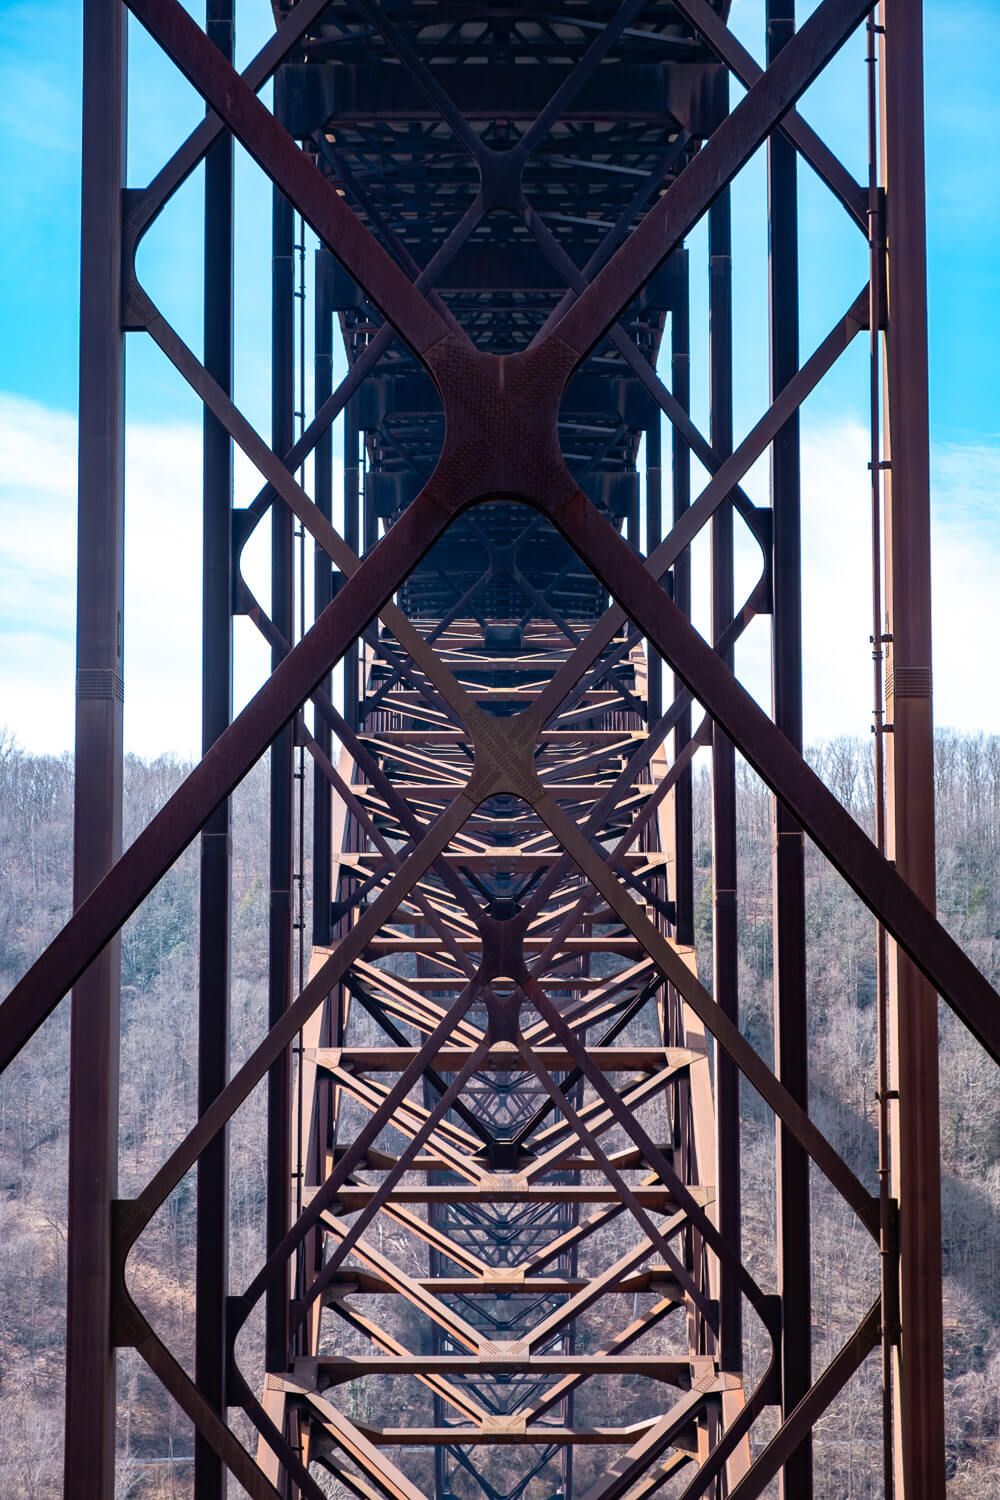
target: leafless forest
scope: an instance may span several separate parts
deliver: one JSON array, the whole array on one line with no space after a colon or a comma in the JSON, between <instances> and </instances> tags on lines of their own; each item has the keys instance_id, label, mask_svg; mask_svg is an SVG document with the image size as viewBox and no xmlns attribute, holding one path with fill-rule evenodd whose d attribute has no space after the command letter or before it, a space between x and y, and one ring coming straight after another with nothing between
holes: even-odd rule
<instances>
[{"instance_id":1,"label":"leafless forest","mask_svg":"<svg viewBox=\"0 0 1000 1500\"><path fill-rule=\"evenodd\" d=\"M0 1083L0 1495L45 1500L60 1493L67 1132L68 1007L62 1006ZM941 1050L950 1494L953 1500L995 1500L1000 1485L1000 1093L985 1054L943 1013ZM197 859L191 849L129 923L122 940L121 1194L127 1197L145 1181L192 1120L195 1099L197 907ZM874 969L871 921L854 897L818 857L809 858L812 1113L872 1189L876 1182ZM70 913L72 770L70 760L30 756L0 737L0 990L5 993ZM996 985L1000 980L1000 740L942 735L937 748L940 911L943 919ZM263 1031L267 935L265 783L260 770L242 788L235 803L234 1062L249 1051ZM760 783L743 767L740 804L742 1006L746 1031L765 1056L771 1053L770 807ZM123 1428L117 1494L145 1499L190 1495L191 1428L128 1355L121 1360ZM875 1249L814 1179L813 1196L817 1361L849 1332L878 1287ZM191 1364L194 1178L183 1182L144 1237L132 1271L132 1288L180 1359ZM828 1500L861 1500L881 1495L878 1361L874 1355L828 1416L817 1435L818 1493ZM260 1256L263 1193L262 1099L256 1094L241 1111L232 1138L233 1287L241 1290ZM744 1089L744 1231L753 1269L764 1286L773 1281L773 1120ZM868 744L846 740L822 748L812 757L825 780L865 825L872 811ZM145 824L184 774L177 763L129 761L125 810L129 837ZM712 969L706 779L697 782L697 860L702 876L698 938L703 972ZM748 1342L748 1370L757 1354Z\"/></svg>"}]
</instances>

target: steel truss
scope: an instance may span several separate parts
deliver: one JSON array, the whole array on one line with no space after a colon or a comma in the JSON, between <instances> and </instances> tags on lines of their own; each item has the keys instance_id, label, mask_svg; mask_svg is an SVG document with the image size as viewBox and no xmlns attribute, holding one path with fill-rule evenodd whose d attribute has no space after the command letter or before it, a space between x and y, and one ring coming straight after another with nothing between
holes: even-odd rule
<instances>
[{"instance_id":1,"label":"steel truss","mask_svg":"<svg viewBox=\"0 0 1000 1500\"><path fill-rule=\"evenodd\" d=\"M2 1006L4 1067L73 988L66 1494L88 1500L113 1493L116 1348L133 1347L195 1425L198 1500L223 1494L227 1472L253 1497L323 1496L329 1479L358 1496L557 1497L758 1496L776 1476L795 1500L812 1494L811 1430L870 1353L883 1350L887 1483L900 1498L944 1496L935 991L1000 1059L1000 1000L934 917L920 7L911 1L823 0L797 30L791 0L765 0L769 54L762 72L707 0L599 0L544 12L532 7L297 0L242 77L233 70L233 0L209 0L204 31L176 0L129 0L128 7L204 98L207 116L144 189L123 191L126 8L118 0L86 5L75 915ZM123 344L126 332L150 336L204 402L204 757L128 850L121 850ZM876 604L876 772L885 794L873 843L802 759L798 409L856 337L871 346ZM118 931L174 860L201 837L199 1119L138 1196L117 1198ZM879 968L881 1186L862 1184L808 1116L803 849L807 835L873 912ZM270 749L270 1031L229 1076L230 793ZM729 183L762 145L770 166L772 404L734 448ZM233 404L233 140L274 182L272 442ZM739 1030L734 760L738 751L774 792L775 1068ZM828 1366L812 1368L808 1173L815 1168L853 1211L881 1253L882 1294ZM795 177L802 157L870 242L871 281L817 349L799 361ZM192 1169L198 1185L195 1370L185 1370L129 1294L127 1262L156 1212ZM138 280L135 251L157 215L202 162L206 189L204 358L188 349ZM226 1125L264 1079L268 1098L266 1260L249 1286L229 1295ZM796 102L856 29L869 27L872 179L859 185L796 111ZM774 1111L779 1220L774 1281L762 1288L745 1267L741 1232L739 1080ZM711 261L712 415L707 436L689 416L688 233L707 215ZM712 755L712 991L695 964L691 762L701 747ZM296 369L296 218L316 232L314 414L296 437ZM735 643L757 615L772 619L774 716L762 712L732 674ZM232 719L232 612L249 615L272 649L271 677ZM712 643L691 627L690 545L707 528L712 542ZM240 569L241 547L265 518L271 526L271 607L255 599ZM315 544L315 623L300 629L295 528ZM746 601L734 597L735 527L759 544L762 574ZM263 1303L263 1391L243 1373L235 1344ZM234 442L267 481L249 509L231 508ZM334 528L332 423L344 417L344 534ZM753 505L740 481L770 450L772 505ZM294 972L308 877L312 927L308 972ZM312 764L311 840L296 832L306 759ZM347 375L333 388L335 329L347 348ZM238 1407L257 1433L252 1453L229 1420ZM692 497L691 454L711 477ZM390 1394L371 1416L365 1381ZM730 113L728 74L746 90Z\"/></svg>"}]
</instances>

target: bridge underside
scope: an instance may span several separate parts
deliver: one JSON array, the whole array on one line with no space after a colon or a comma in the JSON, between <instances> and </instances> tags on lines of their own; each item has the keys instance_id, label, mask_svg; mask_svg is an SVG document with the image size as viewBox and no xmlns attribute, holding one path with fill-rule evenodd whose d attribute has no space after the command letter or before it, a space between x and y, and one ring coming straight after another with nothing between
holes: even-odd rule
<instances>
[{"instance_id":1,"label":"bridge underside","mask_svg":"<svg viewBox=\"0 0 1000 1500\"><path fill-rule=\"evenodd\" d=\"M87 5L76 915L4 1005L8 1059L74 985L66 1494L89 1500L113 1493L116 1348L132 1346L194 1424L196 1500L231 1494L504 1500L645 1500L646 1496L828 1495L811 1439L870 1356L884 1448L872 1465L902 1500L944 1497L935 990L997 1058L999 1000L934 918L920 8L901 1L821 0L798 31L791 0L759 0L764 71L729 30L726 0L590 0L549 7L413 0L297 0L241 79L233 69L233 0L208 0L205 31L173 0L129 0L129 8L204 99L207 118L145 188L122 194L125 7L117 0ZM152 338L205 404L203 761L125 853L120 846L124 334ZM854 345L862 401L871 401L872 568L877 825L869 839L803 760L799 407ZM200 837L199 1120L136 1199L116 1199L117 930L193 838ZM880 1174L862 1182L809 1117L805 847L809 838L871 910ZM267 1036L230 1071L231 791L269 751ZM272 179L271 434L265 442L233 400L234 140ZM763 1056L742 1029L737 756L770 788L774 1048ZM751 355L735 337L731 181L760 148L767 156L769 400L745 433L734 426L734 375ZM196 1172L195 1359L187 1369L132 1298L126 1274L151 1218ZM204 161L205 322L202 358L187 348L138 279L135 251L166 203ZM811 172L861 245L869 280L816 346L800 350L797 182ZM262 1264L249 1285L230 1285L227 1125L260 1087L267 1092ZM795 108L844 44L877 159L861 186ZM831 1344L814 1298L809 1195L836 1202L840 1231L861 1245L853 1332ZM741 1091L773 1131L773 1200L742 1202ZM271 650L271 673L256 699L232 717L233 616L246 616ZM769 645L773 700L766 714L733 675L736 647L753 624ZM270 530L270 587L257 598L242 561L259 526ZM253 505L232 508L234 443L261 474ZM699 845L692 797L695 760L711 771ZM767 500L749 498L746 474L769 456ZM774 1256L751 1233L774 1201ZM711 389L692 403L692 356Z\"/></svg>"}]
</instances>

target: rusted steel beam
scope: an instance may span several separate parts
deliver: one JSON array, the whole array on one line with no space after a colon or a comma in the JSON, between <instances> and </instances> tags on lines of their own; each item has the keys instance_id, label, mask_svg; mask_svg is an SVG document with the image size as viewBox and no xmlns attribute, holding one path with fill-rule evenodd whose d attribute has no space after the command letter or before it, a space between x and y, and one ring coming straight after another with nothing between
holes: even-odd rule
<instances>
[{"instance_id":1,"label":"rusted steel beam","mask_svg":"<svg viewBox=\"0 0 1000 1500\"><path fill-rule=\"evenodd\" d=\"M122 846L124 533L124 346L121 299L121 209L125 167L126 58L125 15L118 0L96 0L84 18L83 148L78 487L77 638L73 904L78 911L120 855ZM116 1364L112 1341L112 1282L111 1205L117 1191L120 998L120 947L116 935L74 987L71 1010L64 1496L69 1500L102 1500L113 1491L115 1468Z\"/></svg>"},{"instance_id":2,"label":"rusted steel beam","mask_svg":"<svg viewBox=\"0 0 1000 1500\"><path fill-rule=\"evenodd\" d=\"M847 0L842 4L825 0L771 67L749 89L746 96L605 267L556 326L560 339L581 354L593 346L665 257L671 251L809 85L872 7L864 0Z\"/></svg>"},{"instance_id":3,"label":"rusted steel beam","mask_svg":"<svg viewBox=\"0 0 1000 1500\"><path fill-rule=\"evenodd\" d=\"M233 687L232 562L233 444L224 426L208 409L204 411L202 593L202 752L206 751L231 720ZM200 843L198 1106L201 1113L224 1086L229 1072L231 953L231 819L229 801L223 801L203 828ZM225 1415L227 1350L225 1312L229 1286L229 1138L223 1132L199 1158L197 1176L195 1368L198 1385L219 1415ZM233 387L233 144L225 135L211 146L205 164L204 316L205 367L228 394ZM220 1500L226 1490L222 1463L215 1449L196 1433L194 1486L195 1500ZM233 0L208 0L206 32L229 62L234 58L235 21Z\"/></svg>"},{"instance_id":4,"label":"rusted steel beam","mask_svg":"<svg viewBox=\"0 0 1000 1500\"><path fill-rule=\"evenodd\" d=\"M433 802L448 801L464 783L449 780L438 783L413 783L402 780L395 780L394 788L398 796L410 802ZM549 793L560 800L571 801L592 800L604 795L611 786L611 782L566 782L544 781L544 785ZM647 797L655 789L651 782L636 782L628 787L628 794L635 797ZM376 800L369 793L368 800Z\"/></svg>"},{"instance_id":5,"label":"rusted steel beam","mask_svg":"<svg viewBox=\"0 0 1000 1500\"><path fill-rule=\"evenodd\" d=\"M635 1445L637 1436L648 1424L637 1423L629 1427L595 1426L569 1428L547 1423L528 1428L513 1420L507 1423L497 1421L487 1427L429 1427L363 1428L365 1436L373 1443L386 1447L420 1447L438 1445L456 1446L465 1449L487 1445L501 1447L585 1445L610 1446ZM693 1401L685 1405L685 1414L692 1413L672 1434L669 1445L683 1452L687 1463L687 1455L696 1452L695 1411L699 1403Z\"/></svg>"},{"instance_id":6,"label":"rusted steel beam","mask_svg":"<svg viewBox=\"0 0 1000 1500\"><path fill-rule=\"evenodd\" d=\"M419 1203L445 1199L452 1202L520 1202L524 1201L590 1203L613 1203L620 1200L613 1188L595 1185L538 1184L530 1185L505 1176L493 1176L481 1186L453 1185L434 1186L410 1185L393 1189L394 1202ZM671 1189L663 1186L637 1186L631 1190L636 1201L643 1206L665 1211L675 1205ZM344 1206L346 1211L352 1211L367 1204L377 1191L375 1187L345 1185L337 1190L335 1196ZM696 1202L708 1201L710 1195L706 1189L693 1187L688 1190Z\"/></svg>"},{"instance_id":7,"label":"rusted steel beam","mask_svg":"<svg viewBox=\"0 0 1000 1500\"><path fill-rule=\"evenodd\" d=\"M462 730L381 729L376 733L361 734L360 739L380 743L392 744L397 741L431 746L460 745L467 743L467 734ZM642 731L600 730L582 726L573 730L546 729L541 737L544 743L562 744L608 745L644 739Z\"/></svg>"},{"instance_id":8,"label":"rusted steel beam","mask_svg":"<svg viewBox=\"0 0 1000 1500\"><path fill-rule=\"evenodd\" d=\"M236 595L274 653L272 678L108 876L0 1011L9 1058L87 966L98 975L121 923L272 745L272 1028L234 1078L214 1077L198 1121L138 1197L115 1209L113 1338L134 1346L194 1424L207 1497L226 1467L252 1496L323 1496L311 1468L319 1461L363 1499L419 1500L386 1447L433 1446L437 1490L450 1492L456 1443L474 1472L483 1446L531 1446L529 1478L556 1461L560 1493L572 1495L572 1449L586 1440L625 1448L596 1481L589 1500L650 1496L684 1464L694 1468L684 1494L754 1493L784 1466L787 1493L808 1484L807 1433L872 1345L874 1313L812 1388L808 1365L807 1247L782 1235L783 1308L749 1274L739 1249L738 1080L741 1071L778 1118L783 1220L807 1188L810 1157L874 1235L878 1205L807 1115L803 1062L801 832L804 828L987 1045L1000 1050L997 997L928 912L934 891L888 864L803 762L798 688L796 411L869 317L867 291L800 370L794 336L794 150L811 162L857 220L858 186L795 112L795 102L868 9L860 0L824 0L795 35L788 0L768 0L770 68L763 75L703 0L677 0L667 38L632 27L638 0L595 22L549 104L497 150L465 118L415 27L374 0L359 0L366 43L458 142L457 177L472 180L472 202L431 254L421 213L399 226L376 177L357 178L335 117L301 150L282 127L287 73L276 79L273 115L253 95L283 56L321 69L355 38L318 24L320 6L301 0L242 80L176 0L134 0L133 8L214 110L144 193L126 198L126 325L149 334L201 399L220 455L236 441L265 478L240 527L243 540L270 510L274 583L268 612L239 577ZM273 180L277 213L273 446L235 406L217 349L198 361L137 282L133 255L141 234L208 148L221 161L220 130L232 131ZM197 1161L203 1174L224 1157L227 1120L271 1072L268 1256L229 1312L228 1397L259 1431L259 1467L225 1425L213 1367L192 1381L141 1314L126 1286L126 1259L151 1217ZM534 148L617 54L636 44L676 48L713 78L711 140L684 119L602 227L586 192L583 213L540 216L525 190L544 159ZM798 839L797 866L778 838L778 1076L738 1030L734 754L739 749L772 788ZM732 454L727 185L765 139L772 160L773 402ZM433 287L473 231L489 252L501 210L518 217L542 263L543 305L511 354L458 279ZM907 612L891 689L904 717L927 656L920 454L892 474L889 607ZM288 232L295 209L326 241L329 302L318 312L315 417L293 442ZM290 758L293 742L315 770L316 945L301 995L289 984ZM712 255L713 408L708 441L690 420L681 238L708 212ZM715 995L699 981L688 942L693 936L692 760L715 733ZM573 1394L594 1373L663 1377L691 1388L679 1404L627 1429L579 1426ZM372 1373L416 1378L434 1409L431 1425L362 1429L318 1392ZM903 1239L904 1263L926 1275L905 1280L900 1410L929 1410L938 1376L906 1329L924 1329L935 1268ZM770 602L774 582L776 723L757 709L731 674L735 642ZM289 554L293 517L316 543L317 623L296 645ZM577 1317L627 1290L660 1296L587 1356L574 1350ZM710 523L715 553L712 644L691 628L687 548ZM896 745L899 798L927 785L929 716L919 710ZM242 1374L234 1340L264 1300L270 1375L262 1400ZM732 589L734 508L762 551L761 577L738 610ZM355 1298L388 1294L437 1341L411 1351ZM661 537L657 484L660 411L673 423L675 525ZM743 1303L770 1344L771 1362L753 1391L738 1379ZM345 535L333 528L330 421L347 410ZM774 569L770 521L739 485L769 444L775 447ZM663 1361L626 1352L678 1309L689 1353ZM889 422L920 404L921 368L902 377L890 318ZM900 959L896 997L901 1058L924 1024L905 1005L928 991ZM331 1316L362 1341L356 1358L288 1361L294 1349L314 1354ZM648 433L650 558L638 558L636 450ZM758 1462L751 1462L750 1429L784 1383L785 1422ZM900 809L894 834L926 875L928 818ZM698 34L750 89L722 123L716 72ZM927 1148L900 1094L898 1181ZM402 1268L373 1233L385 1226L427 1261L427 1277ZM919 247L895 290L921 326ZM590 409L612 368L623 387L607 431ZM329 366L335 307L351 367L335 391ZM654 369L668 308L675 354L670 391ZM647 665L661 658L678 685L665 715ZM513 1380L521 1405L497 1420L485 1390ZM296 1113L289 1110L288 1054L297 1033L304 1038ZM302 1203L288 1213L292 1118ZM295 476L312 450L319 466L313 502ZM717 1036L718 1127L707 1063L708 1031ZM344 715L328 699L336 663L346 663ZM506 530L520 501L536 509L515 545ZM608 1265L600 1235L625 1229L626 1250ZM690 505L690 454L713 476ZM420 139L408 171L441 153ZM372 477L361 511L360 456ZM917 538L899 540L912 506ZM691 734L691 699L706 713ZM556 173L580 164L549 154Z\"/></svg>"},{"instance_id":9,"label":"rusted steel beam","mask_svg":"<svg viewBox=\"0 0 1000 1500\"><path fill-rule=\"evenodd\" d=\"M803 751L802 616L799 415L796 410L776 436L771 450L772 532L772 704L775 723L798 750ZM773 995L776 1072L800 1104L809 1109L804 835L780 798L773 799L772 912L774 955ZM782 1413L787 1416L810 1388L812 1323L809 1158L788 1130L776 1125L777 1274L784 1312L782 1347ZM772 396L794 379L799 365L798 201L796 153L789 140L776 132L768 142L770 381ZM784 1500L812 1500L812 1439L808 1435L781 1470L778 1487ZM795 0L767 0L767 59L769 63L791 39L795 28Z\"/></svg>"},{"instance_id":10,"label":"rusted steel beam","mask_svg":"<svg viewBox=\"0 0 1000 1500\"><path fill-rule=\"evenodd\" d=\"M850 1339L834 1358L783 1422L775 1436L756 1460L751 1470L731 1492L732 1500L754 1500L761 1495L781 1468L798 1449L822 1412L826 1410L878 1342L881 1306L877 1303L867 1313Z\"/></svg>"},{"instance_id":11,"label":"rusted steel beam","mask_svg":"<svg viewBox=\"0 0 1000 1500\"><path fill-rule=\"evenodd\" d=\"M996 1061L1000 1061L1000 1001L986 979L893 866L881 858L868 837L687 622L651 576L635 564L634 555L601 518L587 512L585 497L580 495L557 511L559 527L587 556L615 596L629 600L629 612L770 787L778 793L812 839L887 928Z\"/></svg>"},{"instance_id":12,"label":"rusted steel beam","mask_svg":"<svg viewBox=\"0 0 1000 1500\"><path fill-rule=\"evenodd\" d=\"M784 389L729 459L721 459L710 445L702 441L694 451L714 476L692 506L686 488L676 502L673 528L648 559L647 566L659 577L683 564L685 549L758 457L762 455L791 414L821 380L868 319L868 294L866 290ZM585 665L596 660L621 629L628 616L620 606L613 606L592 630L572 658L561 667L543 693L537 708L546 718L553 713ZM675 478L684 461L684 444L691 444L675 420ZM686 610L683 593L674 595L679 605Z\"/></svg>"},{"instance_id":13,"label":"rusted steel beam","mask_svg":"<svg viewBox=\"0 0 1000 1500\"><path fill-rule=\"evenodd\" d=\"M782 122L777 138L785 138L794 145L838 198L862 230L867 230L867 206L865 190L796 111L789 111ZM760 67L706 0L677 0L677 6L744 86L749 87L762 75ZM773 50L769 47L766 61L771 62Z\"/></svg>"},{"instance_id":14,"label":"rusted steel beam","mask_svg":"<svg viewBox=\"0 0 1000 1500\"><path fill-rule=\"evenodd\" d=\"M210 111L139 196L130 213L130 232L137 241L177 190L205 157L225 128L223 121ZM275 32L267 41L242 75L248 85L255 93L261 89L320 16L330 0L299 0Z\"/></svg>"},{"instance_id":15,"label":"rusted steel beam","mask_svg":"<svg viewBox=\"0 0 1000 1500\"><path fill-rule=\"evenodd\" d=\"M418 1285L438 1295L476 1295L493 1296L510 1291L557 1296L570 1296L587 1288L591 1284L583 1276L570 1279L557 1276L518 1276L515 1270L506 1271L489 1268L478 1276L450 1277L442 1275L418 1278ZM654 1266L623 1276L604 1294L632 1295L636 1292L663 1291L674 1304L683 1296L678 1284L667 1266ZM394 1281L362 1268L340 1269L331 1279L329 1295L338 1296L355 1289L368 1293L392 1293L395 1289Z\"/></svg>"},{"instance_id":16,"label":"rusted steel beam","mask_svg":"<svg viewBox=\"0 0 1000 1500\"><path fill-rule=\"evenodd\" d=\"M568 937L559 945L568 953L616 953L635 958L644 951L640 942L632 937ZM399 953L435 953L439 946L439 939L431 937L376 937L368 946L369 955L379 957ZM551 946L551 940L544 937L531 937L523 939L525 952L544 952ZM482 937L456 937L455 944L464 951L474 952L482 949Z\"/></svg>"},{"instance_id":17,"label":"rusted steel beam","mask_svg":"<svg viewBox=\"0 0 1000 1500\"><path fill-rule=\"evenodd\" d=\"M592 1057L608 1072L655 1069L666 1063L675 1066L687 1064L695 1060L696 1054L686 1049L667 1047L594 1047L589 1048ZM401 1070L415 1055L415 1048L350 1047L329 1050L330 1063L356 1068L362 1072L382 1071L393 1072ZM518 1070L523 1066L516 1051L497 1043L488 1052L482 1063L484 1070ZM572 1065L569 1053L557 1047L538 1047L533 1050L539 1061L550 1070L569 1069ZM471 1055L471 1048L443 1048L437 1058L437 1065L445 1072L459 1068ZM322 1048L316 1050L317 1065L323 1066L327 1055Z\"/></svg>"},{"instance_id":18,"label":"rusted steel beam","mask_svg":"<svg viewBox=\"0 0 1000 1500\"><path fill-rule=\"evenodd\" d=\"M333 797L329 780L321 774L313 778L312 838L312 943L326 945L332 939ZM333 390L333 328L334 310L331 303L332 259L326 250L317 250L314 262L314 403L317 408L323 407ZM314 492L317 508L332 527L333 499L332 432L327 428L317 440L314 463ZM317 618L333 598L334 582L332 561L318 542L314 542L313 587L313 619ZM319 715L313 728L320 753L330 761L333 751L331 726ZM332 674L320 685L327 698L333 698Z\"/></svg>"},{"instance_id":19,"label":"rusted steel beam","mask_svg":"<svg viewBox=\"0 0 1000 1500\"><path fill-rule=\"evenodd\" d=\"M447 325L342 200L242 78L207 47L203 31L175 0L131 0L129 7L163 49L274 181L280 181L286 198L310 222L339 261L362 286L376 280L380 288L375 300L392 324L417 354L422 354L447 333Z\"/></svg>"},{"instance_id":20,"label":"rusted steel beam","mask_svg":"<svg viewBox=\"0 0 1000 1500\"><path fill-rule=\"evenodd\" d=\"M500 1374L532 1370L544 1375L575 1373L586 1375L641 1375L670 1384L683 1385L690 1376L689 1358L666 1358L653 1355L565 1354L533 1354L525 1349L484 1346L481 1352L472 1356L460 1354L440 1356L422 1355L320 1356L315 1362L317 1374L332 1386L370 1375L413 1375L438 1371L453 1374L472 1374L485 1370Z\"/></svg>"},{"instance_id":21,"label":"rusted steel beam","mask_svg":"<svg viewBox=\"0 0 1000 1500\"><path fill-rule=\"evenodd\" d=\"M532 870L548 867L560 857L561 851L554 847L547 850L529 851L520 846L509 848L453 852L444 857L444 862L458 868L478 869L493 872L500 870ZM668 856L660 851L627 851L619 857L619 863L644 874L658 869L668 862ZM341 856L341 866L367 871L375 868L380 862L377 856L362 854ZM416 976L409 976L407 982L412 984Z\"/></svg>"},{"instance_id":22,"label":"rusted steel beam","mask_svg":"<svg viewBox=\"0 0 1000 1500\"><path fill-rule=\"evenodd\" d=\"M293 832L294 744L292 724L286 724L271 743L269 761L268 1023L273 1029L291 1004L293 973ZM292 446L295 372L294 329L294 227L292 206L276 186L272 192L271 418L272 448L285 453ZM267 1178L266 1245L269 1255L282 1240L291 1219L291 1052L286 1048L275 1058L267 1077ZM283 506L274 506L271 515L271 613L277 630L286 641L294 636L294 600L292 514ZM287 1281L268 1293L266 1312L267 1369L280 1372L287 1367L289 1286ZM274 85L276 114L283 118L285 76L279 73ZM279 644L272 644L271 672L280 665L284 654Z\"/></svg>"},{"instance_id":23,"label":"rusted steel beam","mask_svg":"<svg viewBox=\"0 0 1000 1500\"><path fill-rule=\"evenodd\" d=\"M885 543L886 723L893 725L887 740L887 851L902 877L932 912L935 908L934 758L931 683L931 562L922 41L921 7L887 0L882 7L882 135L888 242L888 322L885 335ZM899 1097L890 1102L891 1183L899 1208L899 1332L894 1371L895 1481L898 1500L945 1495L945 1476L937 999L933 985L895 945L890 945L889 970L892 1083Z\"/></svg>"},{"instance_id":24,"label":"rusted steel beam","mask_svg":"<svg viewBox=\"0 0 1000 1500\"><path fill-rule=\"evenodd\" d=\"M712 809L713 991L716 1004L736 1026L740 1025L735 746L717 723L712 728ZM708 219L710 326L710 433L713 450L725 459L733 448L733 336L731 196L727 187L711 206ZM716 1145L719 1229L737 1260L742 1258L740 1079L735 1061L720 1049L716 1055ZM726 498L711 517L711 604L713 640L719 642L729 627L735 613L734 550L734 521L732 501ZM719 1353L723 1370L739 1371L743 1364L742 1301L738 1284L727 1265L720 1271L720 1322ZM719 652L731 672L735 664L732 646Z\"/></svg>"}]
</instances>

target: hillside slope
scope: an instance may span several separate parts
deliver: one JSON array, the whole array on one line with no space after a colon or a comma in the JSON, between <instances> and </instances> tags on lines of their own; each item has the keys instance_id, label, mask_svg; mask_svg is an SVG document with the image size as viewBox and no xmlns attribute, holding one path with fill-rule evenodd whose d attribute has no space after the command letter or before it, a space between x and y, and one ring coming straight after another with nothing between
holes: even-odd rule
<instances>
[{"instance_id":1,"label":"hillside slope","mask_svg":"<svg viewBox=\"0 0 1000 1500\"><path fill-rule=\"evenodd\" d=\"M63 1005L0 1083L0 1494L42 1500L60 1495L61 1463L68 1007ZM950 1500L992 1500L1000 1491L1000 1094L993 1064L944 1012L941 1049ZM191 849L131 920L123 936L121 1193L137 1190L193 1119L196 1075L197 864ZM855 1169L874 1187L876 1158L874 976L871 920L860 904L812 850L808 868L812 1112ZM0 994L7 991L69 914L73 767L70 760L28 756L0 737ZM1000 983L1000 740L941 735L937 745L939 896L941 917L995 984ZM234 1063L260 1038L266 1004L266 782L259 769L240 790L234 805ZM771 1056L770 807L764 788L741 766L739 796L741 999L744 1028L766 1058ZM149 1499L190 1493L191 1429L135 1362L122 1358L122 1441L117 1494ZM192 1355L193 1179L188 1178L154 1221L135 1260L134 1288L172 1348L187 1363ZM876 1255L818 1181L814 1181L817 1360L847 1334L878 1285ZM830 1500L863 1500L881 1495L878 1364L872 1359L826 1418L817 1438L818 1495ZM233 1132L233 1284L245 1284L259 1255L264 1181L260 1091L242 1109ZM773 1279L773 1122L743 1089L745 1244L751 1264L765 1285ZM813 764L863 825L870 823L872 800L867 744L843 740L814 752ZM127 836L133 837L183 777L183 765L131 760L126 773ZM704 975L711 975L709 782L704 772L695 781L699 959Z\"/></svg>"}]
</instances>

